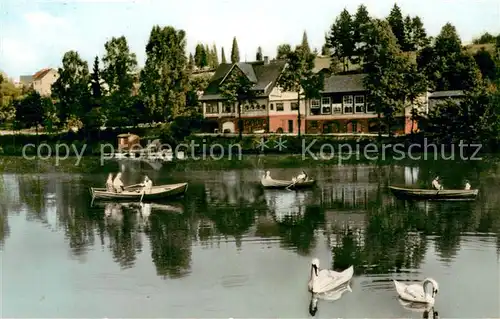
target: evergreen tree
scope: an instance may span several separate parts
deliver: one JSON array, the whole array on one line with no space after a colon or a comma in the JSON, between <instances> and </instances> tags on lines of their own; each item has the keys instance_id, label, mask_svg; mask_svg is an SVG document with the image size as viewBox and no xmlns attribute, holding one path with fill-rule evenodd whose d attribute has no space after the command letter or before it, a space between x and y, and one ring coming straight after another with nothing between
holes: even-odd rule
<instances>
[{"instance_id":1,"label":"evergreen tree","mask_svg":"<svg viewBox=\"0 0 500 319\"><path fill-rule=\"evenodd\" d=\"M405 34L403 16L401 10L397 4L394 4L394 5L387 19L388 22L391 27L393 33L397 40L397 43L402 47L406 46L405 45L404 41L405 39Z\"/></svg>"},{"instance_id":2,"label":"evergreen tree","mask_svg":"<svg viewBox=\"0 0 500 319\"><path fill-rule=\"evenodd\" d=\"M367 10L366 6L360 5L357 10L353 20L352 19L353 49L353 55L351 59L351 63L357 64L361 63L362 59L364 55L365 38L370 24L371 19Z\"/></svg>"},{"instance_id":3,"label":"evergreen tree","mask_svg":"<svg viewBox=\"0 0 500 319\"><path fill-rule=\"evenodd\" d=\"M215 44L215 42L213 45L211 55L212 53L212 68L217 68L219 64L219 60L218 55L217 48Z\"/></svg>"},{"instance_id":4,"label":"evergreen tree","mask_svg":"<svg viewBox=\"0 0 500 319\"><path fill-rule=\"evenodd\" d=\"M259 46L257 50L256 57L256 61L262 61L263 59L262 48Z\"/></svg>"},{"instance_id":5,"label":"evergreen tree","mask_svg":"<svg viewBox=\"0 0 500 319\"><path fill-rule=\"evenodd\" d=\"M224 47L222 47L221 50L221 63L225 64L226 62L227 64L226 55L225 57Z\"/></svg>"},{"instance_id":6,"label":"evergreen tree","mask_svg":"<svg viewBox=\"0 0 500 319\"><path fill-rule=\"evenodd\" d=\"M237 40L235 36L233 39L233 40L231 52L231 63L236 63L240 62L240 55Z\"/></svg>"},{"instance_id":7,"label":"evergreen tree","mask_svg":"<svg viewBox=\"0 0 500 319\"><path fill-rule=\"evenodd\" d=\"M207 66L208 64L207 54L205 50L205 47L200 43L199 43L196 45L194 58L195 64L198 68L203 68Z\"/></svg>"},{"instance_id":8,"label":"evergreen tree","mask_svg":"<svg viewBox=\"0 0 500 319\"><path fill-rule=\"evenodd\" d=\"M189 56L188 64L187 67L190 72L194 70L195 62L194 63L194 58L192 53L190 53Z\"/></svg>"},{"instance_id":9,"label":"evergreen tree","mask_svg":"<svg viewBox=\"0 0 500 319\"><path fill-rule=\"evenodd\" d=\"M308 41L308 39L306 31L304 31L303 34L302 41L300 46L302 50L306 50L303 52L310 53L311 53L311 50Z\"/></svg>"},{"instance_id":10,"label":"evergreen tree","mask_svg":"<svg viewBox=\"0 0 500 319\"><path fill-rule=\"evenodd\" d=\"M353 30L352 19L350 13L345 9L344 9L331 27L328 37L327 42L329 47L332 51L332 61L337 60L342 61L344 71L348 70L349 66L348 61L353 57L354 53L354 47Z\"/></svg>"},{"instance_id":11,"label":"evergreen tree","mask_svg":"<svg viewBox=\"0 0 500 319\"><path fill-rule=\"evenodd\" d=\"M412 18L412 36L414 48L415 50L419 50L429 45L430 41L428 37L422 21L421 20L419 16L416 16Z\"/></svg>"},{"instance_id":12,"label":"evergreen tree","mask_svg":"<svg viewBox=\"0 0 500 319\"><path fill-rule=\"evenodd\" d=\"M214 64L214 58L212 52L209 47L207 43L206 45L205 43L204 50L206 57L206 66L210 68L212 68Z\"/></svg>"}]
</instances>

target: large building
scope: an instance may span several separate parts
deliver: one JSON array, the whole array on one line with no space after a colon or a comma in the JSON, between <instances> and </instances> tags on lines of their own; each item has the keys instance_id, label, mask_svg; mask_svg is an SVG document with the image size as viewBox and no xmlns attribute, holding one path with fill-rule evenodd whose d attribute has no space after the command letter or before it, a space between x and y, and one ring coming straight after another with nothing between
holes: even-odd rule
<instances>
[{"instance_id":1,"label":"large building","mask_svg":"<svg viewBox=\"0 0 500 319\"><path fill-rule=\"evenodd\" d=\"M364 79L367 74L345 74L341 75L325 73L324 86L319 99L306 100L302 99L299 106L297 99L297 93L284 91L278 85L278 80L286 65L285 61L269 61L266 57L265 61L228 64L222 64L218 67L202 97L204 118L211 120L210 132L233 133L238 131L237 122L237 105L230 105L225 101L220 89L223 83L232 72L239 72L254 84L253 89L258 97L254 101L242 103L241 115L244 125L244 133L298 133L298 110L300 107L301 121L300 133L315 134L344 133L379 133L379 122L375 107L367 101L368 92L364 86ZM418 103L409 104L395 116L393 132L399 134L407 134L417 130L417 123L411 120L412 110L418 107L419 112L428 112L429 108L444 99L450 98L455 99L463 96L461 92L451 91L447 92L426 92L417 99ZM321 72L329 67L324 58L316 58L315 72ZM382 124L381 131L386 132L387 128Z\"/></svg>"}]
</instances>

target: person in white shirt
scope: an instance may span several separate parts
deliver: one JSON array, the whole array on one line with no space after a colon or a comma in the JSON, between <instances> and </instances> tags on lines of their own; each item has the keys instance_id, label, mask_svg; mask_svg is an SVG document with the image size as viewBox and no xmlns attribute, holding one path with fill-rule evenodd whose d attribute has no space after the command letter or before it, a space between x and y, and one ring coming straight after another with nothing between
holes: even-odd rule
<instances>
[{"instance_id":1,"label":"person in white shirt","mask_svg":"<svg viewBox=\"0 0 500 319\"><path fill-rule=\"evenodd\" d=\"M115 192L119 193L123 191L124 189L124 185L121 179L121 173L117 173L117 174L113 182L113 186L115 190Z\"/></svg>"},{"instance_id":2,"label":"person in white shirt","mask_svg":"<svg viewBox=\"0 0 500 319\"><path fill-rule=\"evenodd\" d=\"M308 177L306 173L303 171L297 176L296 180L299 182L306 181Z\"/></svg>"},{"instance_id":3,"label":"person in white shirt","mask_svg":"<svg viewBox=\"0 0 500 319\"><path fill-rule=\"evenodd\" d=\"M471 186L468 180L467 179L465 186L465 190L470 190L471 188Z\"/></svg>"},{"instance_id":4,"label":"person in white shirt","mask_svg":"<svg viewBox=\"0 0 500 319\"><path fill-rule=\"evenodd\" d=\"M443 187L439 182L439 177L435 177L435 178L432 182L432 186L437 190L442 190L443 188Z\"/></svg>"},{"instance_id":5,"label":"person in white shirt","mask_svg":"<svg viewBox=\"0 0 500 319\"><path fill-rule=\"evenodd\" d=\"M109 173L108 178L105 185L106 185L106 190L109 192L114 192L113 179L113 174L111 173Z\"/></svg>"},{"instance_id":6,"label":"person in white shirt","mask_svg":"<svg viewBox=\"0 0 500 319\"><path fill-rule=\"evenodd\" d=\"M264 176L265 179L272 179L271 176L270 171L266 171L266 174Z\"/></svg>"},{"instance_id":7,"label":"person in white shirt","mask_svg":"<svg viewBox=\"0 0 500 319\"><path fill-rule=\"evenodd\" d=\"M143 187L144 192L149 193L150 193L153 185L152 181L151 181L147 175L146 174L143 184L144 189Z\"/></svg>"}]
</instances>

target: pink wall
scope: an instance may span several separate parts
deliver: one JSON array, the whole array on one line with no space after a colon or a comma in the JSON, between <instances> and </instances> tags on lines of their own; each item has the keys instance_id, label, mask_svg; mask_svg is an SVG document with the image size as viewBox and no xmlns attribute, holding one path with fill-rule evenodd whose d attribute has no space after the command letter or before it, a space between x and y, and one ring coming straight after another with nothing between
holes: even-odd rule
<instances>
[{"instance_id":1,"label":"pink wall","mask_svg":"<svg viewBox=\"0 0 500 319\"><path fill-rule=\"evenodd\" d=\"M270 132L276 132L280 127L283 131L283 133L289 133L289 121L293 122L293 133L298 134L298 126L297 115L293 115L277 115L269 117L269 128ZM305 133L305 128L306 122L302 115L301 124L301 133Z\"/></svg>"}]
</instances>

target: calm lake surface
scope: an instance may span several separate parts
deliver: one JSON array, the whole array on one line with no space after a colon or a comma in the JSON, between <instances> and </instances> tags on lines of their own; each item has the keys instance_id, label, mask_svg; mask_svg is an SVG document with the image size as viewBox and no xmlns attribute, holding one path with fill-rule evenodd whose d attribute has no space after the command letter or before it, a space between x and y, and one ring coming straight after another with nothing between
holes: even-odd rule
<instances>
[{"instance_id":1,"label":"calm lake surface","mask_svg":"<svg viewBox=\"0 0 500 319\"><path fill-rule=\"evenodd\" d=\"M434 309L441 318L500 318L500 170L494 165L422 162L409 166L385 165L360 165L308 168L307 172L318 180L317 188L301 191L270 191L261 189L258 181L266 168L257 166L253 169L206 171L173 171L165 168L155 169L144 163L124 162L113 166L114 171L122 170L126 184L139 182L145 172L156 184L189 181L189 191L183 199L154 205L91 203L89 187L102 185L107 177L107 170L81 174L49 173L43 175L0 173L0 207L1 317L44 318L231 318L308 318L311 296L307 291L311 258L320 258L321 267L342 270L354 264L355 274L348 290L336 301L319 300L316 317L371 318L422 318L425 314L404 308L399 302L391 279L416 282L432 276L440 285ZM428 185L437 172L446 188L462 187L464 179L470 179L473 188L480 188L479 198L473 202L409 202L397 200L386 190L388 184ZM295 169L270 169L274 178L288 179L301 171Z\"/></svg>"}]
</instances>

